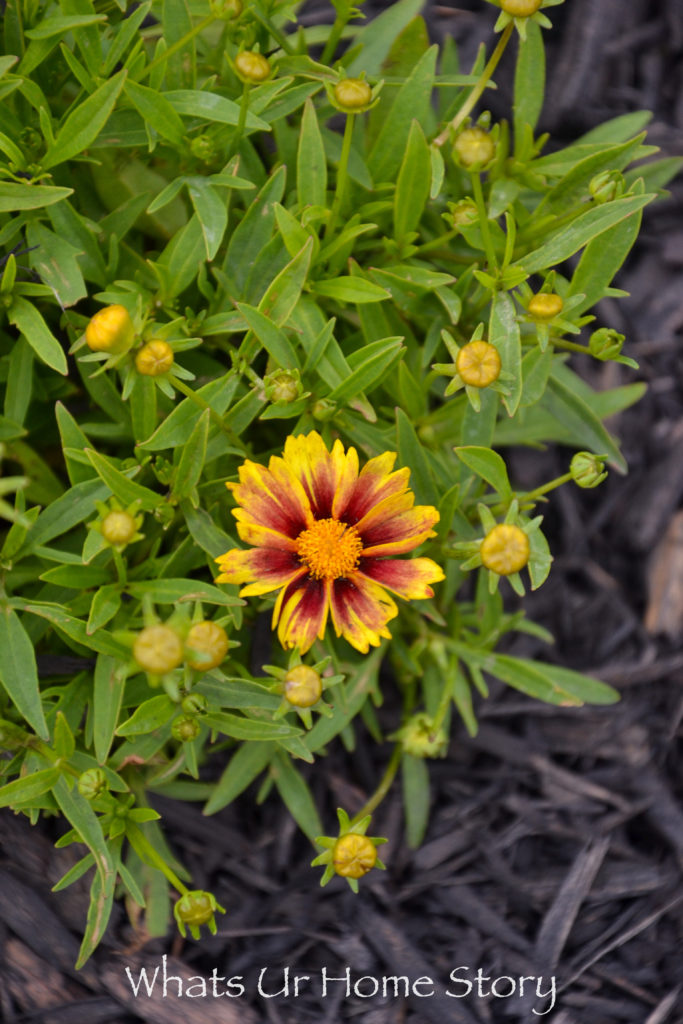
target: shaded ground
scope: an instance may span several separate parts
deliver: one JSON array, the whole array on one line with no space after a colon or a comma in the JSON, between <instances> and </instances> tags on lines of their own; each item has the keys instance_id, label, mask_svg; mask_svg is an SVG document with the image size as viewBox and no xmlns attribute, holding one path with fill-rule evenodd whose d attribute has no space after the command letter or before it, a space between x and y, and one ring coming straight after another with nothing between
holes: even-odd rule
<instances>
[{"instance_id":1,"label":"shaded ground","mask_svg":"<svg viewBox=\"0 0 683 1024\"><path fill-rule=\"evenodd\" d=\"M594 674L620 689L624 698L615 708L558 709L533 702L499 686L478 710L482 729L474 740L458 727L447 760L432 763L433 813L427 839L417 852L404 846L399 790L391 793L376 815L376 832L391 838L389 871L369 876L359 899L339 880L320 891L317 872L309 870L310 848L275 798L256 808L251 794L214 818L202 818L199 808L159 801L169 837L199 886L211 888L228 910L215 939L192 943L154 941L139 949L121 908L100 951L80 974L72 970L87 900L78 885L55 897L48 890L69 864L69 851L54 851L55 829L3 814L0 835L0 1020L46 1024L272 1022L451 1024L546 1021L556 1024L683 1024L683 890L683 794L680 781L683 659L683 409L680 334L683 323L683 183L677 183L670 201L646 212L642 237L619 282L632 298L600 308L601 319L625 333L649 394L616 423L631 470L627 479L612 477L594 493L563 488L548 505L546 521L556 561L547 585L526 600L530 615L551 628L558 640L551 654L526 644L524 650ZM549 13L558 26L550 56L550 95L541 126L564 140L611 116L647 106L656 113L649 137L668 154L683 154L683 11L678 0L573 0ZM319 807L329 822L337 802L355 811L381 774L387 751L361 745L352 756L337 748L311 772ZM158 964L165 952L173 975L242 976L246 991L241 999L134 999L123 968ZM435 38L450 30L460 42L466 67L494 12L476 0L431 6L428 19ZM514 476L523 484L564 471L566 452L514 453ZM297 997L264 999L256 990L260 970L268 994L282 987L284 967L311 977ZM432 978L407 1000L382 996L382 977ZM608 388L635 378L620 366L584 366L596 385ZM544 999L519 997L519 976L534 977L546 993L554 975L557 992ZM479 967L490 980L513 978L497 986L499 997L476 993ZM348 965L353 989L332 981L323 999L321 969L342 978ZM465 999L463 985L448 980L452 969L475 986ZM389 686L384 714L392 722L393 695Z\"/></svg>"}]
</instances>

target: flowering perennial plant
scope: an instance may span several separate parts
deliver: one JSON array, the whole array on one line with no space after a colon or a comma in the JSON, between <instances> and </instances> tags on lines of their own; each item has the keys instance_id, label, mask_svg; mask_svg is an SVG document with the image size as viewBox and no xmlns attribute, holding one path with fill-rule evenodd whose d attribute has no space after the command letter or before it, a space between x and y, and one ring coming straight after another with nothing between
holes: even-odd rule
<instances>
[{"instance_id":1,"label":"flowering perennial plant","mask_svg":"<svg viewBox=\"0 0 683 1024\"><path fill-rule=\"evenodd\" d=\"M229 899L193 887L154 808L156 796L199 801L210 816L233 802L280 796L319 855L323 883L358 885L381 867L369 819L400 772L408 843L418 846L429 823L429 758L444 757L461 729L474 733L490 679L552 704L611 703L619 695L605 684L552 663L505 653L511 631L548 635L524 617L524 591L542 586L553 562L543 528L554 516L544 497L557 486L593 488L627 465L604 421L639 399L628 339L603 323L584 335L598 302L621 295L612 283L638 234L642 213L681 166L645 144L646 111L629 113L558 149L539 130L544 90L544 42L557 0L490 0L497 42L470 73L462 73L454 40L430 46L419 0L399 0L372 22L350 3L335 0L333 26L293 25L299 5L273 0L165 0L65 3L20 0L2 6L0 76L0 804L36 820L42 812L64 819L61 845L75 844L80 857L56 888L88 876L91 898L78 965L85 962L102 939L116 893L125 895L133 926L160 936L172 920L194 939L230 917ZM325 835L335 806L308 787L330 750L379 741L384 772L362 806L338 810L339 834ZM508 447L561 445L564 474L521 488L508 472ZM501 55L511 48L517 60L510 118L494 122L486 103ZM590 359L622 376L613 390L595 391L578 374Z\"/></svg>"}]
</instances>

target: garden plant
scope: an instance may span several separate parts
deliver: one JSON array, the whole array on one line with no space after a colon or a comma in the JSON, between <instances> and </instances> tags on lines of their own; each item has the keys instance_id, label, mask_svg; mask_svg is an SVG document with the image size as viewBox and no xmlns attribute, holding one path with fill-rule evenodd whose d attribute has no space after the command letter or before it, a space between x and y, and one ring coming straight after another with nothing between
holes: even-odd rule
<instances>
[{"instance_id":1,"label":"garden plant","mask_svg":"<svg viewBox=\"0 0 683 1024\"><path fill-rule=\"evenodd\" d=\"M165 934L172 912L183 935L217 928L218 896L198 890L174 855L154 804L155 794L200 802L212 816L246 791L258 802L278 795L309 840L324 883L339 874L357 891L362 875L381 867L370 817L396 778L403 786L407 842L419 845L429 821L429 758L445 757L453 730L477 731L472 692L487 696L487 676L552 705L611 704L619 694L601 682L557 665L504 653L511 631L553 639L524 614L523 592L543 586L552 562L542 523L545 495L558 486L592 488L626 463L604 421L642 396L639 382L596 393L577 373L577 355L636 368L624 337L594 319L598 301L623 294L611 285L638 234L643 208L660 194L681 162L654 159L645 139L647 111L616 117L563 149L536 131L544 99L544 35L559 0L489 0L498 42L463 70L453 41L430 46L419 0L400 0L370 23L348 0L333 0L334 25L297 26L298 4L273 0L8 0L3 16L0 91L0 741L3 753L0 807L64 819L58 846L77 844L78 856L58 890L88 875L92 896L78 965L83 965L101 940L116 896L143 910L148 935ZM306 777L322 771L331 744L382 743L386 771L357 815L316 807ZM506 448L563 444L567 472L524 491L508 477ZM514 100L509 119L495 122L485 108L504 51L515 52ZM377 711L390 693L392 714Z\"/></svg>"}]
</instances>

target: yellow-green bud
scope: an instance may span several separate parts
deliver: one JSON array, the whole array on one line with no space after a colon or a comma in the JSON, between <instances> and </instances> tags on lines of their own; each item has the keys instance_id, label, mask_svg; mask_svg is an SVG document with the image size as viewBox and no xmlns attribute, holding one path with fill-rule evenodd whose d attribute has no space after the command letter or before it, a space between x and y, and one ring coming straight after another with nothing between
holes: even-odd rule
<instances>
[{"instance_id":1,"label":"yellow-green bud","mask_svg":"<svg viewBox=\"0 0 683 1024\"><path fill-rule=\"evenodd\" d=\"M470 197L466 197L451 206L453 227L459 229L463 227L467 227L477 222L479 215L477 207L474 201Z\"/></svg>"},{"instance_id":2,"label":"yellow-green bud","mask_svg":"<svg viewBox=\"0 0 683 1024\"><path fill-rule=\"evenodd\" d=\"M480 555L483 565L487 568L502 576L507 576L519 571L527 564L530 553L530 546L527 534L519 527L513 524L498 524L486 535L480 546Z\"/></svg>"},{"instance_id":3,"label":"yellow-green bud","mask_svg":"<svg viewBox=\"0 0 683 1024\"><path fill-rule=\"evenodd\" d=\"M208 135L203 133L193 138L190 143L190 151L193 156L205 163L210 163L216 155L216 148L213 139Z\"/></svg>"},{"instance_id":4,"label":"yellow-green bud","mask_svg":"<svg viewBox=\"0 0 683 1024\"><path fill-rule=\"evenodd\" d=\"M290 669L285 676L284 685L284 693L287 701L295 707L306 708L313 706L322 696L322 682L318 673L311 667L304 665L298 665Z\"/></svg>"},{"instance_id":5,"label":"yellow-green bud","mask_svg":"<svg viewBox=\"0 0 683 1024\"><path fill-rule=\"evenodd\" d=\"M606 170L594 176L589 183L589 191L595 202L600 204L611 201L622 196L626 188L626 182L621 172L614 170Z\"/></svg>"},{"instance_id":6,"label":"yellow-green bud","mask_svg":"<svg viewBox=\"0 0 683 1024\"><path fill-rule=\"evenodd\" d=\"M144 670L154 675L162 675L175 669L183 662L183 645L179 636L171 627L163 625L154 625L145 628L139 633L134 642L133 655L139 666Z\"/></svg>"},{"instance_id":7,"label":"yellow-green bud","mask_svg":"<svg viewBox=\"0 0 683 1024\"><path fill-rule=\"evenodd\" d=\"M348 833L339 838L334 845L332 855L332 862L335 872L342 877L357 879L363 876L373 868L377 859L377 852L375 846L367 836L352 833Z\"/></svg>"},{"instance_id":8,"label":"yellow-green bud","mask_svg":"<svg viewBox=\"0 0 683 1024\"><path fill-rule=\"evenodd\" d=\"M122 548L131 542L137 533L137 524L135 518L127 512L114 510L107 515L102 522L101 529L103 538L113 547Z\"/></svg>"},{"instance_id":9,"label":"yellow-green bud","mask_svg":"<svg viewBox=\"0 0 683 1024\"><path fill-rule=\"evenodd\" d=\"M368 83L362 79L346 78L337 83L334 87L334 97L341 109L350 113L358 113L364 111L370 104L372 100L372 90Z\"/></svg>"},{"instance_id":10,"label":"yellow-green bud","mask_svg":"<svg viewBox=\"0 0 683 1024\"><path fill-rule=\"evenodd\" d=\"M280 402L289 403L294 401L302 395L303 389L301 385L300 374L298 370L292 370L278 369L267 375L264 379L264 391L267 399L272 402Z\"/></svg>"},{"instance_id":11,"label":"yellow-green bud","mask_svg":"<svg viewBox=\"0 0 683 1024\"><path fill-rule=\"evenodd\" d=\"M167 373L172 367L174 360L173 348L164 340L156 339L148 342L138 351L135 357L135 364L138 371L141 375L156 377Z\"/></svg>"},{"instance_id":12,"label":"yellow-green bud","mask_svg":"<svg viewBox=\"0 0 683 1024\"><path fill-rule=\"evenodd\" d=\"M542 4L542 0L500 0L500 5L502 10L513 17L529 17L538 11Z\"/></svg>"},{"instance_id":13,"label":"yellow-green bud","mask_svg":"<svg viewBox=\"0 0 683 1024\"><path fill-rule=\"evenodd\" d=\"M224 908L219 905L212 893L201 891L191 891L184 894L176 903L174 907L174 916L181 933L185 938L187 925L194 939L199 939L199 927L206 924L212 934L216 934L217 929L214 916L216 912L225 913Z\"/></svg>"},{"instance_id":14,"label":"yellow-green bud","mask_svg":"<svg viewBox=\"0 0 683 1024\"><path fill-rule=\"evenodd\" d=\"M79 794L89 800L93 800L108 790L107 778L104 772L101 768L92 768L83 772L80 776L78 780L77 786Z\"/></svg>"},{"instance_id":15,"label":"yellow-green bud","mask_svg":"<svg viewBox=\"0 0 683 1024\"><path fill-rule=\"evenodd\" d=\"M501 370L501 360L497 349L489 343L482 340L475 340L465 345L459 350L456 360L456 369L463 383L469 386L477 388L484 388L495 382L499 377Z\"/></svg>"},{"instance_id":16,"label":"yellow-green bud","mask_svg":"<svg viewBox=\"0 0 683 1024\"><path fill-rule=\"evenodd\" d=\"M447 749L448 739L442 727L435 729L433 719L425 713L417 713L399 731L397 735L405 752L415 757L422 758L432 758L445 756Z\"/></svg>"},{"instance_id":17,"label":"yellow-green bud","mask_svg":"<svg viewBox=\"0 0 683 1024\"><path fill-rule=\"evenodd\" d=\"M184 713L189 716L194 715L201 714L207 710L208 706L208 699L201 693L194 692L184 697L181 703L181 708Z\"/></svg>"},{"instance_id":18,"label":"yellow-green bud","mask_svg":"<svg viewBox=\"0 0 683 1024\"><path fill-rule=\"evenodd\" d=\"M85 335L86 343L91 350L97 352L107 352L113 354L120 354L127 351L133 343L135 336L135 329L129 313L123 305L114 304L106 307L96 313L89 322L86 328Z\"/></svg>"},{"instance_id":19,"label":"yellow-green bud","mask_svg":"<svg viewBox=\"0 0 683 1024\"><path fill-rule=\"evenodd\" d=\"M178 717L172 721L171 730L172 737L180 742L191 742L200 734L200 726L196 719L192 717L183 715Z\"/></svg>"},{"instance_id":20,"label":"yellow-green bud","mask_svg":"<svg viewBox=\"0 0 683 1024\"><path fill-rule=\"evenodd\" d=\"M229 642L226 632L222 627L211 621L206 620L194 624L190 629L185 641L186 653L185 660L190 667L199 671L208 671L215 668L223 662L229 648Z\"/></svg>"},{"instance_id":21,"label":"yellow-green bud","mask_svg":"<svg viewBox=\"0 0 683 1024\"><path fill-rule=\"evenodd\" d=\"M563 301L561 297L554 293L548 293L540 292L532 297L528 305L528 311L531 316L538 320L549 320L560 314L563 308Z\"/></svg>"},{"instance_id":22,"label":"yellow-green bud","mask_svg":"<svg viewBox=\"0 0 683 1024\"><path fill-rule=\"evenodd\" d=\"M234 62L235 68L242 80L253 83L259 83L264 81L271 75L271 67L268 60L261 54L253 51L241 51L235 58Z\"/></svg>"},{"instance_id":23,"label":"yellow-green bud","mask_svg":"<svg viewBox=\"0 0 683 1024\"><path fill-rule=\"evenodd\" d=\"M589 350L591 355L595 358L601 361L608 361L619 356L625 340L625 336L610 328L601 328L593 332L589 340Z\"/></svg>"},{"instance_id":24,"label":"yellow-green bud","mask_svg":"<svg viewBox=\"0 0 683 1024\"><path fill-rule=\"evenodd\" d=\"M463 168L470 170L481 169L493 159L495 154L495 144L490 134L479 126L474 126L464 130L457 136L454 146L454 156Z\"/></svg>"},{"instance_id":25,"label":"yellow-green bud","mask_svg":"<svg viewBox=\"0 0 683 1024\"><path fill-rule=\"evenodd\" d=\"M573 481L580 487L588 489L598 486L607 476L604 457L588 452L578 452L573 457L570 464L570 471Z\"/></svg>"}]
</instances>

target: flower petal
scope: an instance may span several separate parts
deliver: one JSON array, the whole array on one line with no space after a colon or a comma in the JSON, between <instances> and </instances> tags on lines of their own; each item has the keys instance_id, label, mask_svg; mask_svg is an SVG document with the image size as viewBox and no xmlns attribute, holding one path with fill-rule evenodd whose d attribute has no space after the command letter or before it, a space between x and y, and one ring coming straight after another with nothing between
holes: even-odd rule
<instances>
[{"instance_id":1,"label":"flower petal","mask_svg":"<svg viewBox=\"0 0 683 1024\"><path fill-rule=\"evenodd\" d=\"M290 472L302 485L315 518L320 519L331 518L335 507L342 501L346 501L346 494L357 475L358 459L356 451L351 447L346 454L340 440L336 440L330 453L322 438L315 430L306 435L291 436L285 441L284 458ZM341 485L340 497L335 502L335 497Z\"/></svg>"},{"instance_id":2,"label":"flower petal","mask_svg":"<svg viewBox=\"0 0 683 1024\"><path fill-rule=\"evenodd\" d=\"M337 636L343 636L351 645L362 653L367 653L370 646L379 646L382 637L389 639L391 635L385 624L398 614L398 608L383 588L372 580L358 573L354 573L351 577L338 579L333 582L331 588L331 609L332 619Z\"/></svg>"},{"instance_id":3,"label":"flower petal","mask_svg":"<svg viewBox=\"0 0 683 1024\"><path fill-rule=\"evenodd\" d=\"M278 637L284 648L298 647L301 653L308 651L316 637L323 638L327 622L329 607L329 585L324 581L313 578L304 571L287 585L278 597L273 614L273 627L278 623Z\"/></svg>"},{"instance_id":4,"label":"flower petal","mask_svg":"<svg viewBox=\"0 0 683 1024\"><path fill-rule=\"evenodd\" d=\"M376 556L382 557L403 554L413 549L435 534L431 527L439 521L439 512L432 506L416 506L391 517L383 522L378 522L369 529L361 532L364 546L363 555L367 557Z\"/></svg>"},{"instance_id":5,"label":"flower petal","mask_svg":"<svg viewBox=\"0 0 683 1024\"><path fill-rule=\"evenodd\" d=\"M216 559L222 573L215 580L220 583L250 583L240 591L241 596L260 595L283 586L302 570L297 557L292 552L266 547L249 550L233 549Z\"/></svg>"},{"instance_id":6,"label":"flower petal","mask_svg":"<svg viewBox=\"0 0 683 1024\"><path fill-rule=\"evenodd\" d=\"M433 592L429 584L441 581L445 578L443 571L434 560L422 557L411 559L384 559L363 557L357 570L360 574L373 580L404 599L416 600L434 597Z\"/></svg>"},{"instance_id":7,"label":"flower petal","mask_svg":"<svg viewBox=\"0 0 683 1024\"><path fill-rule=\"evenodd\" d=\"M356 525L367 513L371 508L391 496L405 492L408 486L410 470L406 467L392 473L391 471L396 459L396 453L387 452L368 461L361 471L345 508L338 513L351 525Z\"/></svg>"},{"instance_id":8,"label":"flower petal","mask_svg":"<svg viewBox=\"0 0 683 1024\"><path fill-rule=\"evenodd\" d=\"M301 483L295 478L282 458L271 457L268 468L248 460L239 468L239 483L228 484L240 508L233 510L233 514L243 523L261 526L294 540L313 520L309 502Z\"/></svg>"}]
</instances>

